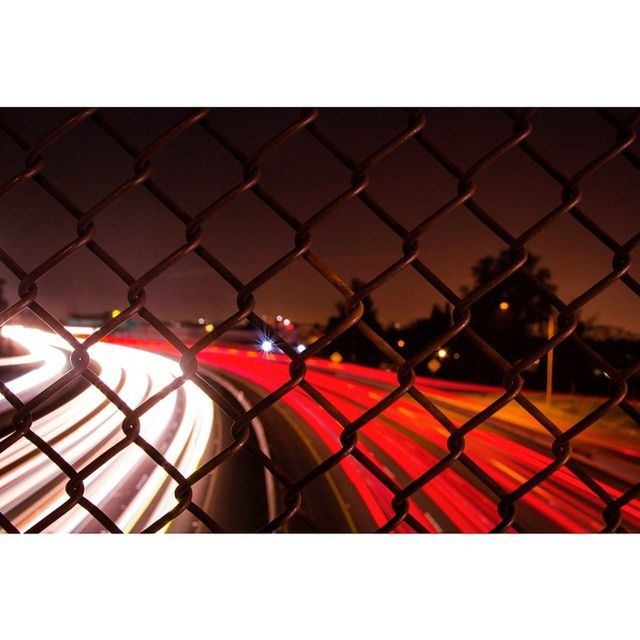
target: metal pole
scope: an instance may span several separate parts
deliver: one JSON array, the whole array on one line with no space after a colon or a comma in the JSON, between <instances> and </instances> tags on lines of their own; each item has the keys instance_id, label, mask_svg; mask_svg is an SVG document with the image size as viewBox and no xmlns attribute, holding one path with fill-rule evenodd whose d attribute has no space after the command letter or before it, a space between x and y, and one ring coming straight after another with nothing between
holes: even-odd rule
<instances>
[{"instance_id":1,"label":"metal pole","mask_svg":"<svg viewBox=\"0 0 640 640\"><path fill-rule=\"evenodd\" d=\"M553 349L550 349L547 355L546 393L546 404L550 406L553 386ZM555 332L555 317L552 311L548 317L547 330L547 338L551 339Z\"/></svg>"}]
</instances>

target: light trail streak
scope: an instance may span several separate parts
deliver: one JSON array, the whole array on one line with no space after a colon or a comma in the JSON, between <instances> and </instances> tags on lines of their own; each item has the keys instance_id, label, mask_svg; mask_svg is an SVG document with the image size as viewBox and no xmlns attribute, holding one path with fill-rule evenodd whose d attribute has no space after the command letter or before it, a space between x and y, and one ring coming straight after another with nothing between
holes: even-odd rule
<instances>
[{"instance_id":1,"label":"light trail streak","mask_svg":"<svg viewBox=\"0 0 640 640\"><path fill-rule=\"evenodd\" d=\"M447 431L412 400L404 398L360 430L359 447L395 476L408 482L428 469L446 454ZM508 492L514 489L550 463L550 439L532 419L527 420L521 412L504 411L497 420L490 419L466 438L466 453ZM496 499L460 465L455 465L431 481L410 500L410 513L432 530L485 531L497 523ZM560 531L598 531L602 526L602 503L567 467L561 467L548 479L518 500L519 512L543 530ZM307 379L352 421L398 383L393 373L312 358L308 363ZM255 352L213 346L200 355L201 362L251 381L270 392L289 379L288 358L277 354L257 358ZM444 404L459 426L488 401L480 396L500 392L497 388L418 378L415 385L433 399ZM316 403L296 388L281 400L297 413L302 423L324 441L329 451L337 450L341 429L334 420L329 420ZM367 472L361 469L348 470L350 457L340 463L377 523L389 516L390 493ZM609 455L633 456L640 461L640 452L621 440L588 434L589 439ZM640 530L640 509L633 503L623 509L625 527ZM597 481L614 498L623 491L605 478ZM617 472L615 465L609 465L607 472L613 479ZM438 522L438 510L450 521ZM149 343L148 348L163 349L158 343ZM419 517L424 507L428 522ZM624 484L619 475L615 482Z\"/></svg>"},{"instance_id":2,"label":"light trail streak","mask_svg":"<svg viewBox=\"0 0 640 640\"><path fill-rule=\"evenodd\" d=\"M13 340L26 348L35 361L41 361L43 365L10 381L5 385L11 392L21 397L23 402L27 402L59 376L65 367L67 360L64 354L60 350L55 348L55 341L49 340L44 332L33 330L17 325L6 325L1 328L2 336ZM4 397L0 397L0 413L8 410L12 407Z\"/></svg>"},{"instance_id":3,"label":"light trail streak","mask_svg":"<svg viewBox=\"0 0 640 640\"><path fill-rule=\"evenodd\" d=\"M430 468L446 454L447 430L412 399L405 396L364 426L359 433L358 448L403 487ZM176 504L174 492L177 483L133 444L86 480L85 495L101 507L120 500L126 502L112 517L123 531L136 531L150 524ZM521 410L508 408L466 437L465 452L508 493L550 463L550 437ZM489 531L498 521L496 498L463 466L457 463L432 479L409 499L409 513L429 531ZM185 475L196 468L210 439L213 416L212 402L191 383L183 386L184 402L177 406L177 394L173 394L150 410L141 420L141 434ZM131 406L136 406L181 373L177 364L160 354L173 355L168 346L157 341L115 338L91 348L92 359L101 366L101 378ZM60 440L55 446L70 463L86 462L122 438L120 427L123 417L109 402L98 408L101 394L91 387L66 404L51 412L34 426L43 437ZM518 501L518 514L537 529L555 531L597 531L602 525L602 503L568 468L562 467ZM397 385L394 373L311 358L306 377L345 417L353 421ZM202 364L271 392L289 379L289 359L282 354L212 346L198 356ZM20 442L0 456L0 509L19 506L19 499L28 489L47 487L51 478L45 470L54 466L42 455L28 458L29 444ZM307 436L312 435L328 455L339 449L342 427L299 387L282 397L303 446L316 447ZM342 494L347 481L377 527L393 516L390 491L350 455L338 464L342 475L330 474L334 493ZM418 378L415 385L438 404L458 427L502 390L484 386ZM585 434L585 441L608 456L598 462L607 473L598 483L614 497L624 491L624 478L608 460L640 460L640 452L626 440ZM65 347L40 338L31 344L37 344L45 372L25 374L17 385L25 395L46 387L64 369L57 356ZM27 529L66 499L63 478L20 516L20 529ZM64 531L82 530L91 519L80 507L74 507L51 528ZM634 502L623 509L625 527L640 530L640 507ZM395 529L401 532L412 530L405 522ZM269 424L263 428L269 448ZM22 328L11 339L25 338ZM69 431L69 425L83 421L83 425ZM20 466L1 472L8 464ZM95 413L86 419L91 405Z\"/></svg>"},{"instance_id":4,"label":"light trail streak","mask_svg":"<svg viewBox=\"0 0 640 640\"><path fill-rule=\"evenodd\" d=\"M137 444L131 444L86 479L84 495L101 509L109 506L110 516L123 531L139 530L176 505L171 485L167 486L167 475ZM124 437L121 426L124 416L96 387L90 386L34 422L31 429L48 442L75 468L80 469ZM140 436L157 448L185 477L196 469L209 443L213 424L213 405L210 399L190 381L157 403L140 417ZM69 499L64 489L67 479L57 466L24 438L0 454L0 510L11 512L12 520L20 530L27 530ZM134 409L182 373L178 364L166 357L123 346L99 343L89 349L90 356L100 369L99 377L104 384L116 392L128 406ZM3 334L26 348L33 362L40 362L41 366L10 381L7 386L22 399L33 397L48 386L68 368L69 345L61 338L48 332L16 326L3 327ZM46 530L67 532L81 529L93 519L83 508L75 506ZM150 463L154 469L132 490L129 480ZM129 495L127 502L114 511L119 495ZM182 394L181 407L177 406L178 394ZM32 498L39 490L43 495Z\"/></svg>"}]
</instances>

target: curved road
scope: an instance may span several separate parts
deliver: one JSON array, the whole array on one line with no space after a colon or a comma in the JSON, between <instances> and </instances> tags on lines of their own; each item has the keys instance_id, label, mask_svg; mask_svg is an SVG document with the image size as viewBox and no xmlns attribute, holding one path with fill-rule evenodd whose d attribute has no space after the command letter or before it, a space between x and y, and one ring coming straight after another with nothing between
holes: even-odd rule
<instances>
[{"instance_id":1,"label":"curved road","mask_svg":"<svg viewBox=\"0 0 640 640\"><path fill-rule=\"evenodd\" d=\"M124 531L141 531L173 506L175 483L138 445L130 444L85 480L85 496L104 511ZM96 387L89 385L33 422L32 431L46 441L78 471L125 437L121 429L124 416ZM68 479L54 463L24 437L0 453L0 511L21 531L28 531L49 513L67 501L65 486ZM152 407L140 420L140 435L157 449L184 475L190 474L198 465L211 441L213 418L213 407L210 399L190 382ZM137 407L181 373L179 366L166 357L122 346L99 344L89 349L92 360L98 369L100 380L119 395L129 407ZM68 366L69 348L63 340L47 332L15 326L3 327L3 334L26 348L31 353L23 359L23 364L36 366L7 382L7 386L24 401L33 398L64 372ZM77 504L49 527L46 531L101 531L104 527ZM5 415L10 407L4 398L0 408ZM0 361L0 365L17 364Z\"/></svg>"}]
</instances>

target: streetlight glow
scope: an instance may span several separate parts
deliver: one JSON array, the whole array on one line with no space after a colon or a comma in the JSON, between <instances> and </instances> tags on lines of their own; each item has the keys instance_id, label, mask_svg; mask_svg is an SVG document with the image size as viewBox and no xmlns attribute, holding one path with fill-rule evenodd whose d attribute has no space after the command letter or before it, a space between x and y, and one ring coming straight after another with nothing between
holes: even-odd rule
<instances>
[{"instance_id":1,"label":"streetlight glow","mask_svg":"<svg viewBox=\"0 0 640 640\"><path fill-rule=\"evenodd\" d=\"M501 301L499 305L500 310L504 311L508 310L510 306L508 302L506 301Z\"/></svg>"},{"instance_id":2,"label":"streetlight glow","mask_svg":"<svg viewBox=\"0 0 640 640\"><path fill-rule=\"evenodd\" d=\"M448 353L446 349L442 348L440 348L437 353L437 356L442 359L444 359L447 355Z\"/></svg>"}]
</instances>

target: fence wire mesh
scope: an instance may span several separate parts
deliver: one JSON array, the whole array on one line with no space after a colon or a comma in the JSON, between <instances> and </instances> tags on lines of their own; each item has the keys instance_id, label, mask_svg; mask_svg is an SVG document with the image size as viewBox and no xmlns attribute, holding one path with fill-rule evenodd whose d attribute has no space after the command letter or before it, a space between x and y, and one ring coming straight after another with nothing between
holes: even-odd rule
<instances>
[{"instance_id":1,"label":"fence wire mesh","mask_svg":"<svg viewBox=\"0 0 640 640\"><path fill-rule=\"evenodd\" d=\"M534 139L537 109L507 109L499 112L511 131L462 168L430 135L430 115L418 109L394 112L405 124L363 157L353 157L323 123L323 110L303 109L289 124L248 152L219 126L211 109L196 109L144 144L134 142L120 128L109 110L84 109L71 114L49 130L31 136L11 122L10 114L0 114L0 131L5 143L22 152L25 166L0 185L0 203L24 189L40 189L61 213L75 220L76 235L29 269L19 254L0 248L0 261L16 280L14 296L0 314L0 327L30 313L64 341L71 350L68 367L51 383L28 401L1 381L0 392L10 406L0 438L0 454L25 442L55 465L64 481L64 498L25 529L15 523L9 508L0 512L0 525L6 532L54 530L57 522L79 508L105 531L121 532L115 519L86 494L88 478L129 450L136 449L171 482L176 504L144 526L144 532L159 532L187 513L204 531L227 531L198 496L195 486L242 452L251 455L276 489L277 504L254 530L265 532L285 531L296 517L314 528L304 500L311 485L351 459L387 492L390 514L373 531L430 530L411 510L411 500L457 464L490 499L496 514L490 532L529 531L518 516L521 503L563 468L599 508L602 532L626 532L622 510L638 503L640 475L623 490L613 493L572 450L574 440L616 407L640 428L640 412L629 396L629 383L640 372L640 358L621 368L610 363L577 331L580 311L614 285L623 285L635 297L640 296L640 282L630 274L631 256L640 241L640 231L620 244L581 206L583 182L616 160L640 170L640 157L634 149L640 110L621 118L612 111L595 110L611 142L568 176ZM91 252L120 282L129 304L81 341L41 301L39 281L79 252ZM140 430L142 417L191 382L230 420L229 439L187 474ZM181 373L133 407L100 378L88 350L115 335L133 318L145 323L178 359ZM344 300L345 315L300 353L276 323L265 321L256 300L264 286L302 261ZM354 326L391 366L396 382L355 418L346 415L308 375L308 363ZM190 255L235 291L237 308L190 344L154 311L149 287ZM534 349L512 362L471 326L475 305L516 273L525 280L557 316L557 328ZM451 307L449 326L409 356L362 319L365 299L384 287L394 287L400 274L412 270ZM465 420L453 420L417 381L416 369L459 335L503 372L502 390L492 401ZM233 401L206 371L198 357L246 321L272 339L289 363L287 381L241 405ZM434 225L463 208L508 252L508 262L486 282L460 295L440 276L421 247ZM563 343L573 345L587 366L598 367L610 380L608 396L568 428L561 428L525 389L524 372ZM299 393L341 426L335 449L299 475L255 443L254 424L288 394ZM133 273L104 244L95 221L109 217L111 208L133 191L145 191L182 227L182 237L176 234L174 248L144 272ZM52 440L33 427L55 399L78 383L96 390L121 413L120 437L92 459L69 461ZM532 241L569 217L611 254L611 270L571 300L563 300L527 264ZM403 483L360 443L370 424L399 402L410 398L446 435L446 452ZM356 290L349 283L350 274L340 272L312 250L315 235L336 225L342 208L356 200L397 239L397 258ZM478 176L518 151L557 184L557 203L516 236L478 201ZM205 245L204 229L215 226L237 199L250 192L264 205L265 225L275 221L287 228L288 249L249 280ZM546 461L536 473L520 475L516 487L508 489L465 446L472 433L514 402L545 432ZM409 227L372 192L378 165L408 146L449 175L454 186L448 198ZM131 175L88 207L78 205L56 177L55 162L47 159L55 147L58 159L69 136L80 135L89 126L130 158ZM268 185L268 159L302 136L310 138L344 175L344 186L307 217L302 216ZM198 144L215 146L236 173L235 183L198 210L181 202L153 171L165 147L198 131ZM11 473L10 464L0 471L0 481ZM249 109L239 117L250 120L256 113ZM317 282L309 275L309 294Z\"/></svg>"}]
</instances>

